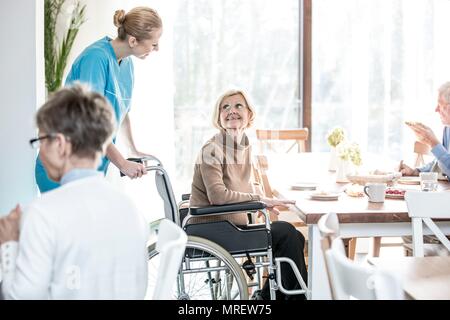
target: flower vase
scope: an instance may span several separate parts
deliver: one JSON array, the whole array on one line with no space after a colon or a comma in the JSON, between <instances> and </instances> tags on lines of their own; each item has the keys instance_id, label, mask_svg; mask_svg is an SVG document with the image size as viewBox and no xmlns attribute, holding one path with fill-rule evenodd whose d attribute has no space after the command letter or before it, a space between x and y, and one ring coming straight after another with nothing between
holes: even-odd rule
<instances>
[{"instance_id":1,"label":"flower vase","mask_svg":"<svg viewBox=\"0 0 450 320\"><path fill-rule=\"evenodd\" d=\"M338 160L336 147L331 147L329 162L329 171L334 172L337 170Z\"/></svg>"},{"instance_id":2,"label":"flower vase","mask_svg":"<svg viewBox=\"0 0 450 320\"><path fill-rule=\"evenodd\" d=\"M352 174L352 165L351 161L348 160L338 159L338 163L336 173L336 182L341 183L346 183L350 182L346 176Z\"/></svg>"}]
</instances>

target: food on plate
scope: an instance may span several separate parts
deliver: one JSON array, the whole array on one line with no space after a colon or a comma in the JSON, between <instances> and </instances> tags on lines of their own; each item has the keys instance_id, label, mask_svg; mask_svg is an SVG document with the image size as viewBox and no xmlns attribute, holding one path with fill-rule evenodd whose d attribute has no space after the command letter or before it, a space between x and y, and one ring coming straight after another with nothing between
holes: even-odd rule
<instances>
[{"instance_id":1,"label":"food on plate","mask_svg":"<svg viewBox=\"0 0 450 320\"><path fill-rule=\"evenodd\" d=\"M406 192L406 190L396 189L392 188L388 188L387 190L386 188L386 195L393 195L400 196L404 196Z\"/></svg>"},{"instance_id":2,"label":"food on plate","mask_svg":"<svg viewBox=\"0 0 450 320\"><path fill-rule=\"evenodd\" d=\"M345 192L348 196L355 197L362 197L364 196L363 187L359 185L354 184L346 188Z\"/></svg>"}]
</instances>

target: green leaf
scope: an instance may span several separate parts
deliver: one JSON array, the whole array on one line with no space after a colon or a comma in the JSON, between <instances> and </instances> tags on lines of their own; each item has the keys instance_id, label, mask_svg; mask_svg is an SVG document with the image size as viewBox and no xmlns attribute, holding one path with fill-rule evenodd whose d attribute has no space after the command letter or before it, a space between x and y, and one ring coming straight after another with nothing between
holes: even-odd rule
<instances>
[{"instance_id":1,"label":"green leaf","mask_svg":"<svg viewBox=\"0 0 450 320\"><path fill-rule=\"evenodd\" d=\"M61 12L62 7L66 0L44 0L44 44L45 74L46 86L49 93L61 88L62 81L68 58L74 42L78 33L79 29L85 21L85 13L86 5L81 6L80 1L77 1L74 10L72 11L69 29L64 34L63 40L59 46L57 42L56 31L56 25Z\"/></svg>"}]
</instances>

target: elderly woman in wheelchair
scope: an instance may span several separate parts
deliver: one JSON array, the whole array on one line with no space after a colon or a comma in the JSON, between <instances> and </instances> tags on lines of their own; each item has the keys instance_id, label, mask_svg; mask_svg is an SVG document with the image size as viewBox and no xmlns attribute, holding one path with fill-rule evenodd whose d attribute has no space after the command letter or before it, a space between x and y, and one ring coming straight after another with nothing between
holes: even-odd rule
<instances>
[{"instance_id":1,"label":"elderly woman in wheelchair","mask_svg":"<svg viewBox=\"0 0 450 320\"><path fill-rule=\"evenodd\" d=\"M191 195L184 195L182 204L176 204L169 178L160 161L154 157L136 160L145 161L147 170L156 172L156 183L158 191L164 201L165 216L184 228L188 236L184 257L178 273L177 285L172 290L174 299L203 299L228 300L235 299L246 300L249 296L249 289L253 287L260 288L263 277L267 278L262 289L254 292L255 298L270 299L304 299L307 291L305 283L307 275L303 252L305 240L302 234L291 225L285 222L271 222L266 208L276 214L278 206L286 206L295 202L264 198L252 189L251 166L251 147L244 130L252 125L256 113L243 91L228 91L219 98L214 111L214 124L220 131L203 146L195 166ZM148 246L149 289L157 280L150 278L157 275L161 259L155 243ZM258 212L264 214L265 222L261 224L248 224L248 212ZM268 268L265 276L261 272L261 268ZM251 283L246 280L242 268L246 273ZM146 160L157 163L149 166ZM243 259L247 260L241 265L237 262ZM189 206L183 207L187 201Z\"/></svg>"},{"instance_id":2,"label":"elderly woman in wheelchair","mask_svg":"<svg viewBox=\"0 0 450 320\"><path fill-rule=\"evenodd\" d=\"M195 166L190 199L190 211L183 224L188 234L205 238L218 243L231 253L244 253L247 257L252 252L263 250L268 253L269 260L279 257L289 258L296 267L284 265L281 274L281 284L275 282L274 265L269 265L269 281L265 281L264 286L260 293L262 299L274 298L276 293L277 299L304 298L303 294L294 294L304 291L307 274L304 257L305 237L289 223L281 221L270 222L266 212L266 223L261 226L249 225L246 211L265 207L273 213L278 213L277 206L285 207L295 201L264 198L253 190L251 156L251 147L245 130L251 126L255 118L255 111L245 93L240 90L231 90L224 93L217 101L213 116L213 124L220 131L202 147ZM250 258L244 265L245 270L250 269L251 262ZM231 213L217 215L218 211ZM301 274L301 280L297 271ZM211 208L204 207L216 206Z\"/></svg>"}]
</instances>

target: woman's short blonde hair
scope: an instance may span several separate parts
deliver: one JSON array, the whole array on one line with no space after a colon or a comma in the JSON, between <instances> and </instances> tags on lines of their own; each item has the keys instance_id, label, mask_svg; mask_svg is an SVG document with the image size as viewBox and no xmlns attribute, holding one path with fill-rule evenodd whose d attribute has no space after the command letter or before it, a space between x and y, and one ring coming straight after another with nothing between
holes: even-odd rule
<instances>
[{"instance_id":1,"label":"woman's short blonde hair","mask_svg":"<svg viewBox=\"0 0 450 320\"><path fill-rule=\"evenodd\" d=\"M214 126L220 130L224 129L220 121L220 110L221 104L225 98L239 94L242 95L250 112L248 124L246 128L250 128L253 124L256 114L255 110L250 100L248 95L242 90L238 89L231 89L222 94L218 99L215 105L215 107L213 113L212 122Z\"/></svg>"}]
</instances>

